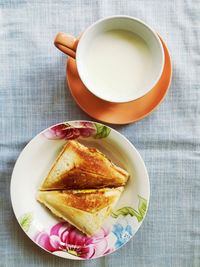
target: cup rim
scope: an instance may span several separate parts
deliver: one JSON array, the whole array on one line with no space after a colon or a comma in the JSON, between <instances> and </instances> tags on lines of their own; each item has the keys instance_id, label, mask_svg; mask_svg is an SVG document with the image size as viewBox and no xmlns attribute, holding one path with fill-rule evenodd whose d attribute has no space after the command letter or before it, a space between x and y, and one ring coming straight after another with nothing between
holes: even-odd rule
<instances>
[{"instance_id":1,"label":"cup rim","mask_svg":"<svg viewBox=\"0 0 200 267\"><path fill-rule=\"evenodd\" d=\"M161 41L158 35L155 30L148 25L148 24L141 20L135 17L127 15L111 15L113 16L108 16L100 19L93 23L88 27L86 29L82 34L80 40L79 40L76 52L76 59L77 69L81 79L84 84L89 91L96 96L101 99L108 102L115 103L125 103L133 101L138 99L142 97L152 90L152 89L158 82L161 76L163 71L165 58L164 51ZM82 74L80 64L80 49L82 42L81 42L90 30L98 24L106 20L113 19L118 19L118 18L134 20L146 27L151 33L155 38L159 45L161 54L161 67L156 79L153 80L155 81L151 83L143 92L139 94L135 97L129 98L122 98L122 100L118 99L119 100L113 99L115 100L105 97L103 97L90 88L89 84L88 83L86 78L85 80L85 75Z\"/></svg>"}]
</instances>

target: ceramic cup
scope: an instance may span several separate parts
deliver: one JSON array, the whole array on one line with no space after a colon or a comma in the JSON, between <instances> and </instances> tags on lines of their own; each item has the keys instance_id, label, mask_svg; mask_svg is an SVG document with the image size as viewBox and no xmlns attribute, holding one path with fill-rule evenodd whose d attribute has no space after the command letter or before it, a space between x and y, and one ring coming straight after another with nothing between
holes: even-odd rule
<instances>
[{"instance_id":1,"label":"ceramic cup","mask_svg":"<svg viewBox=\"0 0 200 267\"><path fill-rule=\"evenodd\" d=\"M120 15L118 16L106 17L96 22L87 28L81 36L80 38L76 38L68 34L60 32L56 35L54 43L57 48L69 56L75 58L79 76L89 91L98 97L104 100L115 103L121 103L135 100L147 94L156 84L159 80L163 71L164 61L164 53L162 44L156 32L139 19L133 17ZM107 64L106 55L101 55L101 57L106 56L103 60L108 71L115 69L115 73L112 78L108 79L108 84L102 79L105 83L102 85L95 83L95 75L101 75L105 68L97 69L95 73L87 69L87 56L91 49L91 45L95 38L100 38L107 33L114 31L114 35L123 35L123 30L126 34L130 33L137 37L138 40L143 40L149 52L148 56L152 59L148 61L153 63L142 68L139 60L138 63L138 68L140 68L140 76L138 73L134 74L134 71L138 71L137 67L130 72L130 66L129 70L129 77L127 77L127 83L123 82L121 85L122 91L120 92L114 90L109 93L109 82L112 82L114 78L116 83L121 82L119 78L123 69L129 68L126 64L127 51L133 45L128 43L127 50L125 46L122 55L122 57L118 59L118 54L115 55L115 46L118 45L118 38L112 43L113 47L113 58L109 63L109 70ZM130 81L129 84L129 92L125 90L127 89L129 78L135 75L143 82L138 84L137 90L130 90ZM121 64L122 68L117 74L116 64ZM146 72L147 67L151 71L151 75L147 77ZM94 58L102 51L98 51L98 46L95 51ZM128 39L129 37L126 36L122 38ZM122 75L128 75L126 72ZM101 60L98 57L97 60Z\"/></svg>"}]
</instances>

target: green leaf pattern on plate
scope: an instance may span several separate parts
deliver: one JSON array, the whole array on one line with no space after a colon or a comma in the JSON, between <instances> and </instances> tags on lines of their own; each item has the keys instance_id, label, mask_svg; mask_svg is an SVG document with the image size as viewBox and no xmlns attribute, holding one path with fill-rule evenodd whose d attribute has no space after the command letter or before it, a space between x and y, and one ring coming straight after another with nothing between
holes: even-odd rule
<instances>
[{"instance_id":1,"label":"green leaf pattern on plate","mask_svg":"<svg viewBox=\"0 0 200 267\"><path fill-rule=\"evenodd\" d=\"M138 196L139 200L138 206L138 210L135 209L131 207L125 207L121 208L114 212L112 212L112 217L115 218L116 218L121 215L124 216L125 216L129 215L133 217L134 215L137 218L138 222L141 222L143 219L146 213L147 209L147 200L140 196Z\"/></svg>"},{"instance_id":2,"label":"green leaf pattern on plate","mask_svg":"<svg viewBox=\"0 0 200 267\"><path fill-rule=\"evenodd\" d=\"M98 124L99 123L94 123L94 124L96 128L96 133L94 137L94 138L98 139L105 138L110 134L111 129L104 125Z\"/></svg>"},{"instance_id":3,"label":"green leaf pattern on plate","mask_svg":"<svg viewBox=\"0 0 200 267\"><path fill-rule=\"evenodd\" d=\"M22 227L25 232L29 232L28 231L32 222L33 217L32 213L28 212L30 213L25 213L24 215L19 218L19 222L21 227Z\"/></svg>"}]
</instances>

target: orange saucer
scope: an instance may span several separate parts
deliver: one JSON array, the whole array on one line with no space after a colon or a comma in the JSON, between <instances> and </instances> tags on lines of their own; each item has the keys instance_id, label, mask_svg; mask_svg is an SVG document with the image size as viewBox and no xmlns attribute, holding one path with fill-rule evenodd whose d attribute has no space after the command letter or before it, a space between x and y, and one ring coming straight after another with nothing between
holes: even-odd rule
<instances>
[{"instance_id":1,"label":"orange saucer","mask_svg":"<svg viewBox=\"0 0 200 267\"><path fill-rule=\"evenodd\" d=\"M114 103L108 102L98 98L89 91L82 82L79 76L77 71L76 62L73 58L69 57L68 59L66 73L67 71L67 80L69 88L73 97L82 110L92 117L100 121L113 124L126 124L130 123L135 122L144 118L154 111L155 109L164 99L168 90L171 81L172 71L172 67L169 52L163 40L161 39L163 45L165 56L165 63L164 67L163 72L160 79L156 85L151 91L144 96L136 100L130 102L124 103Z\"/></svg>"}]
</instances>

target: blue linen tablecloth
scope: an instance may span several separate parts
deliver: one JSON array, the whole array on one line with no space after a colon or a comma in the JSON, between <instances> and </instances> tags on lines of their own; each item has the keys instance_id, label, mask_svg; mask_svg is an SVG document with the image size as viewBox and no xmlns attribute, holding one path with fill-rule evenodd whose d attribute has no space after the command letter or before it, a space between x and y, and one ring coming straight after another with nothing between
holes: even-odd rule
<instances>
[{"instance_id":1,"label":"blue linen tablecloth","mask_svg":"<svg viewBox=\"0 0 200 267\"><path fill-rule=\"evenodd\" d=\"M94 266L117 267L143 266L164 267L172 266L183 267L200 267L200 262L200 87L200 1L188 0L182 1L138 0L132 1L128 0L108 1L104 0L44 1L14 1L0 0L0 110L1 114L0 141L0 266L66 266ZM149 172L151 187L151 199L148 214L144 223L133 239L126 245L115 253L106 257L86 262L71 261L57 258L43 251L29 240L18 225L11 208L9 189L10 179L14 164L20 152L30 139L43 129L58 122L77 119L91 119L78 108L71 96L65 82L65 72L66 56L59 52L53 45L54 36L59 31L67 32L77 35L93 22L102 17L115 14L125 14L137 17L147 22L159 32L166 42L170 50L173 63L173 76L171 88L164 102L153 114L140 122L124 126L114 127L128 138L136 147L143 157Z\"/></svg>"}]
</instances>

